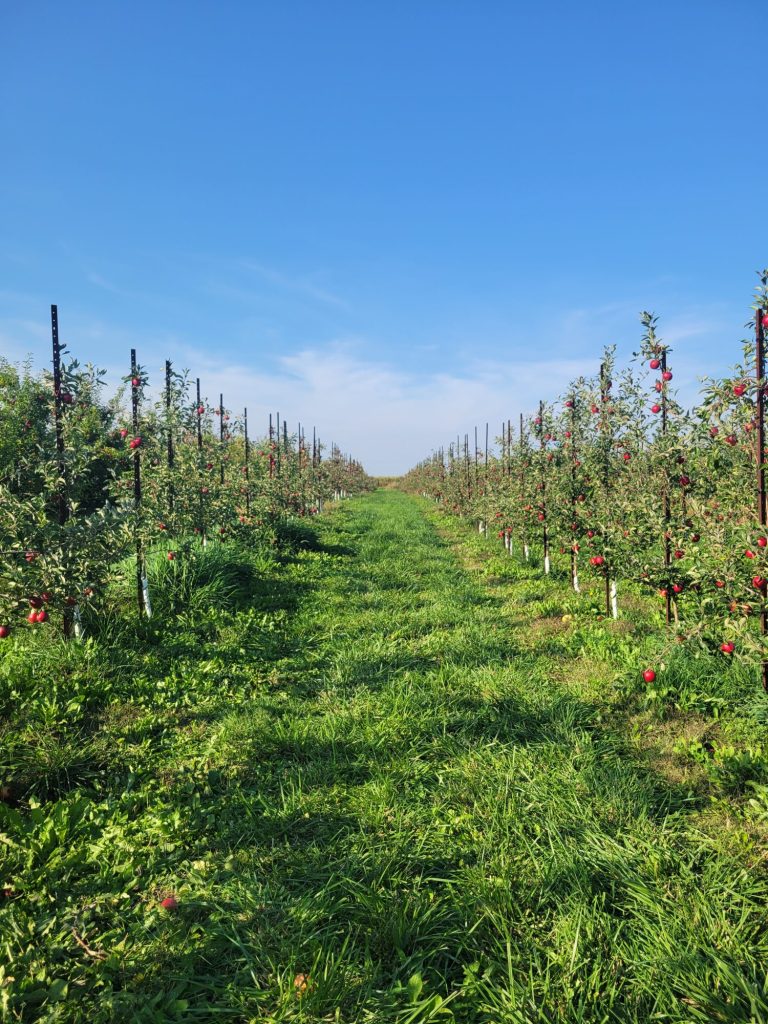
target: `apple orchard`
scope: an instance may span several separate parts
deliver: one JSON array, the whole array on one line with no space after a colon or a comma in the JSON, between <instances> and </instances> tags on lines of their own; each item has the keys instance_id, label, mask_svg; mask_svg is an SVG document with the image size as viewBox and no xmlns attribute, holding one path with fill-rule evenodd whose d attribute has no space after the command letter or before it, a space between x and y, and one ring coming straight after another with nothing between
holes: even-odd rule
<instances>
[{"instance_id":1,"label":"apple orchard","mask_svg":"<svg viewBox=\"0 0 768 1024\"><path fill-rule=\"evenodd\" d=\"M539 564L543 573L559 573L575 591L599 589L604 615L618 617L624 596L656 595L669 646L687 643L699 654L748 661L768 688L768 646L766 642L766 600L768 584L768 530L766 516L764 409L766 386L763 346L768 327L768 272L762 272L753 307L751 339L744 342L741 361L725 379L705 381L698 406L689 412L676 401L673 350L664 343L656 316L643 312L641 343L633 366L617 368L613 348L605 349L598 376L577 378L556 402L540 404L537 413L502 425L496 456L461 436L410 471L405 480L409 489L434 499L449 513L475 522L483 533L494 533L510 554ZM642 673L647 684L656 680L656 665Z\"/></svg>"},{"instance_id":2,"label":"apple orchard","mask_svg":"<svg viewBox=\"0 0 768 1024\"><path fill-rule=\"evenodd\" d=\"M102 370L79 364L59 341L57 306L52 306L53 369L39 374L0 361L0 640L8 640L17 630L44 627L62 630L66 637L84 634L89 618L95 626L109 584L131 576L139 616L152 616L152 599L147 562L168 562L161 585L172 592L194 550L231 541L253 547L275 548L288 541L326 501L366 490L371 484L360 464L333 445L327 451L314 430L311 439L301 426L290 434L285 421L270 414L268 432L249 436L247 408L238 416L224 406L223 394L216 405L201 397L200 384L166 363L164 380L152 395L148 375L133 351L122 389L105 399Z\"/></svg>"}]
</instances>

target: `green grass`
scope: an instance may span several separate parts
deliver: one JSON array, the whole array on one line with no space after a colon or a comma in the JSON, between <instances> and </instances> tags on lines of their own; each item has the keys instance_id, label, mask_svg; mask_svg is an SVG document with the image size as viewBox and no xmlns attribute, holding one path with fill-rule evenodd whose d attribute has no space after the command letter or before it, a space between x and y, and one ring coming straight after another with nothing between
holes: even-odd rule
<instances>
[{"instance_id":1,"label":"green grass","mask_svg":"<svg viewBox=\"0 0 768 1024\"><path fill-rule=\"evenodd\" d=\"M694 744L728 725L717 706L681 707L680 694L715 692L698 664L686 675L681 651L652 697L637 685L638 670L658 642L642 613L620 628L597 620L588 603L512 559L495 556L492 544L398 492L382 491L339 507L318 522L319 537L289 559L222 550L186 567L156 566L155 574L184 573L182 592L166 577L161 605L167 618L134 630L114 591L101 639L66 647L41 635L11 641L0 669L0 774L11 782L16 807L0 804L0 882L12 890L0 907L0 1002L5 1020L84 1022L478 1022L768 1022L768 882L759 791L763 760L757 751L745 767L742 740L759 741L761 710L732 745L728 772L720 779ZM692 749L654 752L654 735L663 733ZM718 692L729 695L745 691L736 668ZM173 892L180 906L169 914L158 903Z\"/></svg>"}]
</instances>

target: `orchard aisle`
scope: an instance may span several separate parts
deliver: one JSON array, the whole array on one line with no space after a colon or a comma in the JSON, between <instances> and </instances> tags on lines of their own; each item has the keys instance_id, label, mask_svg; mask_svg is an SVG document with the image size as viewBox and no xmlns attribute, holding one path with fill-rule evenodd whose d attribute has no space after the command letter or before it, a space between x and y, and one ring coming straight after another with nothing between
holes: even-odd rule
<instances>
[{"instance_id":1,"label":"orchard aisle","mask_svg":"<svg viewBox=\"0 0 768 1024\"><path fill-rule=\"evenodd\" d=\"M254 901L265 908L258 935L232 925L259 979L272 963L312 979L301 1000L307 1019L362 1020L556 1021L767 1020L765 874L761 851L726 835L719 845L697 826L697 802L686 785L672 785L633 758L624 740L602 724L597 692L608 687L609 663L570 653L550 629L558 587L522 578L517 587L490 589L460 565L456 553L441 539L423 504L396 492L384 491L339 507L322 525L326 552L304 560L316 591L297 625L307 640L276 678L279 711L261 720L250 744L264 764L256 786L264 807L239 855L253 872ZM467 530L466 545L481 544Z\"/></svg>"},{"instance_id":2,"label":"orchard aisle","mask_svg":"<svg viewBox=\"0 0 768 1024\"><path fill-rule=\"evenodd\" d=\"M252 590L251 607L210 615L193 646L167 630L168 670L157 652L141 652L143 669L116 677L124 693L104 718L94 741L112 753L109 771L88 797L66 791L31 818L8 819L19 892L0 913L0 993L8 1020L95 1023L190 1021L498 1024L528 1022L768 1021L765 857L756 839L740 826L705 830L708 797L690 795L695 780L668 782L642 762L610 723L611 678L632 644L593 631L589 658L562 622L563 587L505 559L503 581L462 566L490 550L475 532L441 519L432 506L389 489L339 505L315 522L320 542L266 570Z\"/></svg>"}]
</instances>

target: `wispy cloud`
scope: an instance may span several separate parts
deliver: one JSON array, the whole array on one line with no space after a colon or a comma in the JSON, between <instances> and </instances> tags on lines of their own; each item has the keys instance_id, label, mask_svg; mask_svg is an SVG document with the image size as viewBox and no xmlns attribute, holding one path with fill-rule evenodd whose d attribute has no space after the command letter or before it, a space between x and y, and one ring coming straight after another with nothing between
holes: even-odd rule
<instances>
[{"instance_id":1,"label":"wispy cloud","mask_svg":"<svg viewBox=\"0 0 768 1024\"><path fill-rule=\"evenodd\" d=\"M95 272L87 272L86 277L87 281L99 288L108 292L125 297L130 297L130 293L114 284Z\"/></svg>"},{"instance_id":2,"label":"wispy cloud","mask_svg":"<svg viewBox=\"0 0 768 1024\"><path fill-rule=\"evenodd\" d=\"M314 282L311 277L297 276L291 276L251 260L244 260L241 264L242 268L258 276L263 280L279 288L301 294L315 301L346 311L350 311L350 306L344 299Z\"/></svg>"}]
</instances>

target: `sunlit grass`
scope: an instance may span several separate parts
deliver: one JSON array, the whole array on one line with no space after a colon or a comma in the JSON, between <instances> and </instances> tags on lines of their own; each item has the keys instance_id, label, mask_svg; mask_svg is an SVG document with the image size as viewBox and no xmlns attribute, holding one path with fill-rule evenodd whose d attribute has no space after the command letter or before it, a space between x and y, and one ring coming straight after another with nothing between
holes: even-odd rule
<instances>
[{"instance_id":1,"label":"sunlit grass","mask_svg":"<svg viewBox=\"0 0 768 1024\"><path fill-rule=\"evenodd\" d=\"M674 750L674 720L688 714L728 732L725 711L682 707L692 694L738 695L746 708L754 698L737 671L709 689L700 665L669 664L667 693L651 699L638 684L638 670L659 644L652 617L638 607L620 627L596 619L588 594L579 599L462 526L425 514L426 505L389 490L342 505L318 523L319 536L285 559L221 549L195 563L153 567L162 615L138 637L115 592L110 629L73 653L35 637L12 646L2 669L3 771L14 783L20 807L5 807L0 882L12 891L0 907L0 1003L8 1020L85 1022L148 1021L458 1022L462 1024L687 1021L768 1022L766 876L756 809L749 806L747 782L760 776L762 757L744 758L743 746L764 723L758 709L726 758ZM663 756L687 758L697 783L647 756L658 723L666 727ZM174 893L179 910L166 912L158 902Z\"/></svg>"}]
</instances>

